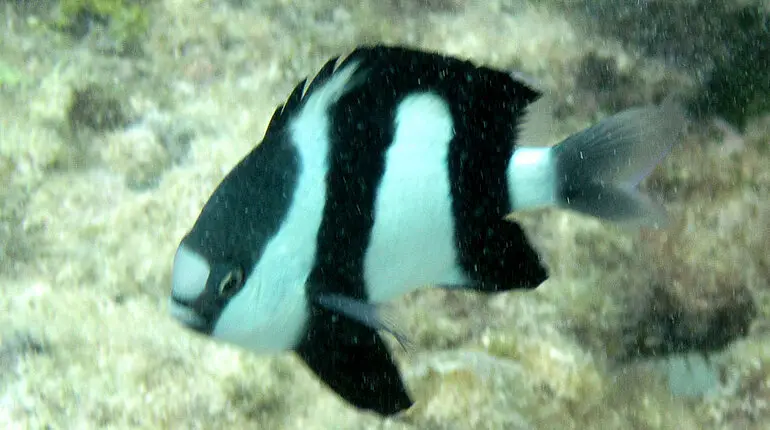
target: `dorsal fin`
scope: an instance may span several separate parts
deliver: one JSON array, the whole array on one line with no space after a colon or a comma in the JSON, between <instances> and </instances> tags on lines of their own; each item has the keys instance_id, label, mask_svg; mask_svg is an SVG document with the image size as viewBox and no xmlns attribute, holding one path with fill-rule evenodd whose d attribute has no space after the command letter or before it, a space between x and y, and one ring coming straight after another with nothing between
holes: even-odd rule
<instances>
[{"instance_id":1,"label":"dorsal fin","mask_svg":"<svg viewBox=\"0 0 770 430\"><path fill-rule=\"evenodd\" d=\"M319 71L305 87L303 94L303 98L308 95L313 93L318 88L328 81L328 80L339 68L337 64L339 57L334 57L325 63Z\"/></svg>"},{"instance_id":2,"label":"dorsal fin","mask_svg":"<svg viewBox=\"0 0 770 430\"><path fill-rule=\"evenodd\" d=\"M327 61L315 75L311 78L307 77L303 79L295 86L285 102L276 108L268 125L266 134L282 129L286 122L293 112L299 110L307 98L328 82L331 77L337 72L357 60L357 54L362 49L357 49L346 56L335 57Z\"/></svg>"},{"instance_id":3,"label":"dorsal fin","mask_svg":"<svg viewBox=\"0 0 770 430\"><path fill-rule=\"evenodd\" d=\"M362 46L357 47L345 55L338 56L328 60L312 78L308 77L300 81L294 88L284 103L275 110L268 127L268 133L281 129L286 124L287 118L300 109L309 97L322 87L338 72L350 66L356 66L357 68L347 84L347 90L361 84L370 69L382 66L381 62L392 56L396 58L413 54L408 48L380 45Z\"/></svg>"},{"instance_id":4,"label":"dorsal fin","mask_svg":"<svg viewBox=\"0 0 770 430\"><path fill-rule=\"evenodd\" d=\"M267 127L265 139L270 135L270 134L282 129L285 125L288 115L284 114L291 111L300 104L302 97L302 89L305 85L307 79L303 79L295 87L284 103L276 107Z\"/></svg>"}]
</instances>

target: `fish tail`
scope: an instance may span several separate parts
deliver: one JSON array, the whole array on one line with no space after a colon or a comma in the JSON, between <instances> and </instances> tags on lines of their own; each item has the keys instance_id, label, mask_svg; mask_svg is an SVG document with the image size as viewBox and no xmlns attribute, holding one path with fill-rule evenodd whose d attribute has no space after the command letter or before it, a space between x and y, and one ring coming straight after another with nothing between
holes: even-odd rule
<instances>
[{"instance_id":1,"label":"fish tail","mask_svg":"<svg viewBox=\"0 0 770 430\"><path fill-rule=\"evenodd\" d=\"M508 167L508 181L513 212L551 206L560 207L622 224L642 226L662 226L666 220L665 210L636 188L639 184L667 154L678 139L685 123L684 116L672 100L660 106L633 108L604 119L593 126L572 135L554 147L530 146L516 148ZM543 116L536 108L522 129L523 142L542 143L541 129L545 127L536 119Z\"/></svg>"},{"instance_id":2,"label":"fish tail","mask_svg":"<svg viewBox=\"0 0 770 430\"><path fill-rule=\"evenodd\" d=\"M666 210L637 188L640 182L648 176L659 162L665 157L679 137L685 124L684 115L671 101L662 105L629 109L605 119L595 125L569 137L551 149L555 174L556 205L589 215L623 224L660 227L666 223Z\"/></svg>"}]
</instances>

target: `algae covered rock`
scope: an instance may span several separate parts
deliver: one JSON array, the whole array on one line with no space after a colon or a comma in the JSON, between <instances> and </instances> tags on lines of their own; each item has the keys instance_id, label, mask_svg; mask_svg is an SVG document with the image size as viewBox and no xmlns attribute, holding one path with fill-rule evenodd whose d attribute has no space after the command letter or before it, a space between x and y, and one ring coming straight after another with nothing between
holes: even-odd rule
<instances>
[{"instance_id":1,"label":"algae covered rock","mask_svg":"<svg viewBox=\"0 0 770 430\"><path fill-rule=\"evenodd\" d=\"M9 24L4 30L0 70L0 324L0 428L74 428L469 429L583 428L763 429L770 418L766 403L770 373L770 208L770 124L766 104L766 23L759 1L556 1L496 0L488 2L432 1L342 2L69 0L51 3L68 17L54 38L29 15L17 20L11 11L41 2L4 2ZM554 114L553 140L624 106L657 101L682 86L691 92L693 114L723 117L735 125L729 131L693 122L686 137L644 186L670 210L671 226L656 232L628 232L560 210L536 215L524 223L554 275L537 290L485 296L466 291L429 290L396 302L416 350L393 350L417 405L406 417L384 418L349 408L292 356L257 356L206 341L172 323L166 308L174 248L221 177L259 140L274 109L300 77L313 72L320 63L361 43L382 41L430 49L532 74L568 108Z\"/></svg>"},{"instance_id":2,"label":"algae covered rock","mask_svg":"<svg viewBox=\"0 0 770 430\"><path fill-rule=\"evenodd\" d=\"M138 54L141 50L141 45L149 27L149 13L146 7L149 0L59 0L59 15L56 25L75 37L80 38L85 36L96 27L102 26L106 27L106 41L99 46L109 51L121 54Z\"/></svg>"},{"instance_id":3,"label":"algae covered rock","mask_svg":"<svg viewBox=\"0 0 770 430\"><path fill-rule=\"evenodd\" d=\"M643 2L620 2L602 0L596 1L560 2L581 25L590 27L589 32L616 39L649 56L662 58L673 67L685 70L698 80L698 86L688 96L691 113L721 116L740 128L744 127L748 118L756 116L770 109L770 74L769 70L770 8L762 0L733 2L714 0L680 1L654 0Z\"/></svg>"},{"instance_id":4,"label":"algae covered rock","mask_svg":"<svg viewBox=\"0 0 770 430\"><path fill-rule=\"evenodd\" d=\"M742 129L745 127L748 119L770 110L770 36L770 13L751 8L739 10L732 19L736 20L739 29L728 53L715 59L715 64L700 93L693 102L693 109L702 114L719 115Z\"/></svg>"},{"instance_id":5,"label":"algae covered rock","mask_svg":"<svg viewBox=\"0 0 770 430\"><path fill-rule=\"evenodd\" d=\"M110 169L123 175L129 188L136 189L146 189L157 185L161 174L170 166L171 157L166 148L150 128L137 126L123 132L112 133L106 136L100 148L100 153L102 160Z\"/></svg>"},{"instance_id":6,"label":"algae covered rock","mask_svg":"<svg viewBox=\"0 0 770 430\"><path fill-rule=\"evenodd\" d=\"M91 84L73 91L72 97L68 108L67 117L70 127L74 129L85 127L98 131L108 131L127 125L127 117L122 102L115 93L104 87L95 84Z\"/></svg>"}]
</instances>

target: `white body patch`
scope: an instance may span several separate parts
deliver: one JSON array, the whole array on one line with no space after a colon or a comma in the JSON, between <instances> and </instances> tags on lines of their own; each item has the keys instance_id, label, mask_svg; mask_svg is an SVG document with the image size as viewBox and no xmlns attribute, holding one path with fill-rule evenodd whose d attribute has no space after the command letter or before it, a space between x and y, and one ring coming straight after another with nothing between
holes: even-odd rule
<instances>
[{"instance_id":1,"label":"white body patch","mask_svg":"<svg viewBox=\"0 0 770 430\"><path fill-rule=\"evenodd\" d=\"M436 94L424 93L407 97L398 107L394 141L387 152L385 168L375 203L374 224L365 258L365 279L367 283L369 299L374 302L383 302L424 286L436 284L465 284L467 280L457 263L454 239L454 222L447 161L449 143L453 136L453 121L446 102Z\"/></svg>"},{"instance_id":2,"label":"white body patch","mask_svg":"<svg viewBox=\"0 0 770 430\"><path fill-rule=\"evenodd\" d=\"M557 194L555 160L551 147L519 147L514 152L507 168L507 176L511 202L514 210L522 210L554 205L557 203Z\"/></svg>"},{"instance_id":3,"label":"white body patch","mask_svg":"<svg viewBox=\"0 0 770 430\"><path fill-rule=\"evenodd\" d=\"M305 293L305 283L314 263L316 251L316 236L321 223L326 196L325 176L328 168L329 137L328 132L329 121L328 110L345 92L350 79L357 67L354 63L335 73L323 86L310 95L299 112L290 122L291 143L297 148L300 160L300 172L292 203L286 218L278 231L268 243L259 261L248 278L243 289L225 306L212 335L256 352L269 352L284 351L295 347L303 334L308 317Z\"/></svg>"},{"instance_id":4,"label":"white body patch","mask_svg":"<svg viewBox=\"0 0 770 430\"><path fill-rule=\"evenodd\" d=\"M174 297L184 300L194 300L203 292L209 276L210 270L208 262L198 254L192 251L184 245L180 245L176 252L173 265L172 281Z\"/></svg>"}]
</instances>

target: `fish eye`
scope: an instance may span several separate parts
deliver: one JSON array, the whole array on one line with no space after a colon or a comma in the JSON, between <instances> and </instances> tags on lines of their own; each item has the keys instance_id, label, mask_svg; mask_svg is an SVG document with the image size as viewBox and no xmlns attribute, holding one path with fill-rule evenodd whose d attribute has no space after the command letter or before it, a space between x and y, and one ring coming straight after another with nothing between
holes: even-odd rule
<instances>
[{"instance_id":1,"label":"fish eye","mask_svg":"<svg viewBox=\"0 0 770 430\"><path fill-rule=\"evenodd\" d=\"M242 288L243 284L243 274L241 268L233 268L223 277L219 285L219 296L227 298L231 297L237 293Z\"/></svg>"}]
</instances>

